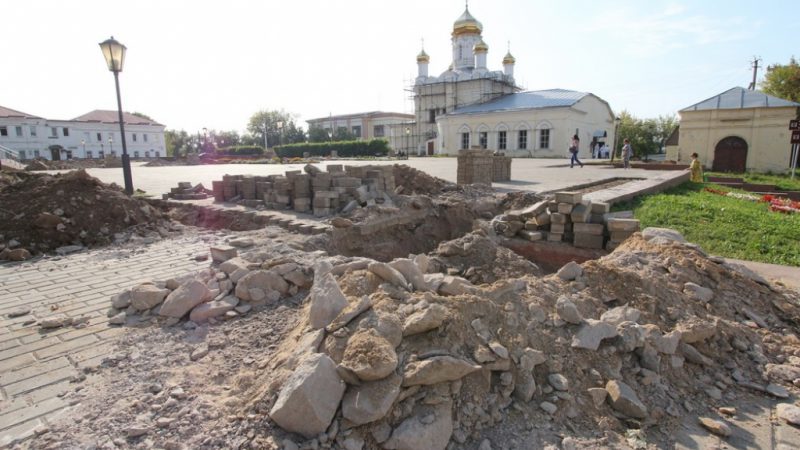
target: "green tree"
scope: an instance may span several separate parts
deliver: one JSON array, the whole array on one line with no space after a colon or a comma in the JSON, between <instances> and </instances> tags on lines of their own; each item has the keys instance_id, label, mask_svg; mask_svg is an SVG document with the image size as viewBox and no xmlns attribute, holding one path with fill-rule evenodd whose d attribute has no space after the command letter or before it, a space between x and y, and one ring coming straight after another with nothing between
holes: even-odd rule
<instances>
[{"instance_id":1,"label":"green tree","mask_svg":"<svg viewBox=\"0 0 800 450\"><path fill-rule=\"evenodd\" d=\"M167 155L177 157L183 155L195 150L193 150L194 139L184 130L165 130L165 142Z\"/></svg>"},{"instance_id":2,"label":"green tree","mask_svg":"<svg viewBox=\"0 0 800 450\"><path fill-rule=\"evenodd\" d=\"M674 115L660 116L654 119L639 119L626 111L622 111L619 115L621 121L618 129L617 154L620 154L620 150L623 144L624 139L629 139L634 152L634 156L645 159L652 154L659 153L664 143L677 125L677 119Z\"/></svg>"},{"instance_id":3,"label":"green tree","mask_svg":"<svg viewBox=\"0 0 800 450\"><path fill-rule=\"evenodd\" d=\"M279 145L279 143L288 143L301 142L305 141L305 133L302 128L296 125L294 115L283 110L262 110L253 114L248 122L247 129L249 134L256 145L264 145L265 133L268 147Z\"/></svg>"},{"instance_id":4,"label":"green tree","mask_svg":"<svg viewBox=\"0 0 800 450\"><path fill-rule=\"evenodd\" d=\"M784 65L778 64L774 64L767 67L766 75L760 85L763 92L776 97L796 102L800 102L800 65L792 55L788 64Z\"/></svg>"},{"instance_id":5,"label":"green tree","mask_svg":"<svg viewBox=\"0 0 800 450\"><path fill-rule=\"evenodd\" d=\"M330 137L327 131L321 127L317 126L313 126L309 128L308 134L308 138L309 142L317 143L320 142L326 142L330 140Z\"/></svg>"}]
</instances>

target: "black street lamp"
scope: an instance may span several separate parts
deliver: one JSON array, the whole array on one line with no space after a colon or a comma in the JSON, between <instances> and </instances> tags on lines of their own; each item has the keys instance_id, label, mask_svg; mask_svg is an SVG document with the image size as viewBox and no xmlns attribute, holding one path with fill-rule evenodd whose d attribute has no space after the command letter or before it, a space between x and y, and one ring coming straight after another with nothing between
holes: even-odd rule
<instances>
[{"instance_id":1,"label":"black street lamp","mask_svg":"<svg viewBox=\"0 0 800 450\"><path fill-rule=\"evenodd\" d=\"M109 135L108 141L110 148L110 152L112 157L116 156L115 155L113 149L113 138L110 136Z\"/></svg>"},{"instance_id":2,"label":"black street lamp","mask_svg":"<svg viewBox=\"0 0 800 450\"><path fill-rule=\"evenodd\" d=\"M123 69L126 47L117 41L113 37L99 44L108 67L114 74L118 107L118 112L119 122L122 139L122 163L125 193L129 195L133 195L133 189L132 176L129 156L127 152L120 92L118 75Z\"/></svg>"},{"instance_id":3,"label":"black street lamp","mask_svg":"<svg viewBox=\"0 0 800 450\"><path fill-rule=\"evenodd\" d=\"M611 157L610 162L613 163L616 152L616 147L618 142L618 138L617 136L619 128L619 126L621 122L621 119L618 115L614 120L615 125L614 132L614 137L613 146L611 150Z\"/></svg>"}]
</instances>

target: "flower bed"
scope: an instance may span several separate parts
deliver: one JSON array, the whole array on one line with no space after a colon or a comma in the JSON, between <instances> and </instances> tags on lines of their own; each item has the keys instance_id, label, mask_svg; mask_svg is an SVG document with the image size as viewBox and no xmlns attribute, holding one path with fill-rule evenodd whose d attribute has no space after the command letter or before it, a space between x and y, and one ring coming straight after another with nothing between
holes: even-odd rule
<instances>
[{"instance_id":1,"label":"flower bed","mask_svg":"<svg viewBox=\"0 0 800 450\"><path fill-rule=\"evenodd\" d=\"M702 190L715 194L749 201L768 203L770 210L775 212L792 213L800 213L800 202L785 198L778 197L771 195L764 195L760 197L755 195L737 192L727 191L710 187L706 187Z\"/></svg>"}]
</instances>

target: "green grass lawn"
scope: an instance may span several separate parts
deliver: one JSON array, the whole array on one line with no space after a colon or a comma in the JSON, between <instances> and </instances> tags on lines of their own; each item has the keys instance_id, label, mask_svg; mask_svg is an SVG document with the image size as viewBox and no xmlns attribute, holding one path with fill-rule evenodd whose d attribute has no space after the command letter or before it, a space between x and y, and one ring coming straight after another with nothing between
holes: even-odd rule
<instances>
[{"instance_id":1,"label":"green grass lawn","mask_svg":"<svg viewBox=\"0 0 800 450\"><path fill-rule=\"evenodd\" d=\"M747 182L754 184L771 184L776 186L781 189L788 190L800 190L800 170L798 170L795 175L795 179L791 179L789 175L764 174L756 173L734 173L712 172L706 172L707 177L708 176L742 178Z\"/></svg>"},{"instance_id":2,"label":"green grass lawn","mask_svg":"<svg viewBox=\"0 0 800 450\"><path fill-rule=\"evenodd\" d=\"M705 186L726 190L730 189L712 184L685 183L660 194L641 197L629 202L614 205L614 210L633 210L635 217L641 221L641 227L663 227L677 229L690 241L699 245L710 254L739 259L794 266L800 266L800 214L787 214L769 211L767 203L747 201L703 191Z\"/></svg>"}]
</instances>

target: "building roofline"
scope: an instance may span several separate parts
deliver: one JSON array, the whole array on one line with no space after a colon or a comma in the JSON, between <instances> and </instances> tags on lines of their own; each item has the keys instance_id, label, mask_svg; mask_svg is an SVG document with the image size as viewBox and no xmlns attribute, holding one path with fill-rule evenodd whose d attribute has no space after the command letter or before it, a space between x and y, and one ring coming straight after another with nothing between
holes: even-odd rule
<instances>
[{"instance_id":1,"label":"building roofline","mask_svg":"<svg viewBox=\"0 0 800 450\"><path fill-rule=\"evenodd\" d=\"M309 123L321 122L333 120L341 120L357 118L371 118L392 117L415 118L413 114L400 113L394 112L371 111L369 112L348 114L327 116L313 119L307 119L306 122Z\"/></svg>"},{"instance_id":2,"label":"building roofline","mask_svg":"<svg viewBox=\"0 0 800 450\"><path fill-rule=\"evenodd\" d=\"M0 117L9 118L19 118L40 119L44 118L37 116L2 106L0 104ZM4 111L11 112L11 114L4 114Z\"/></svg>"}]
</instances>

